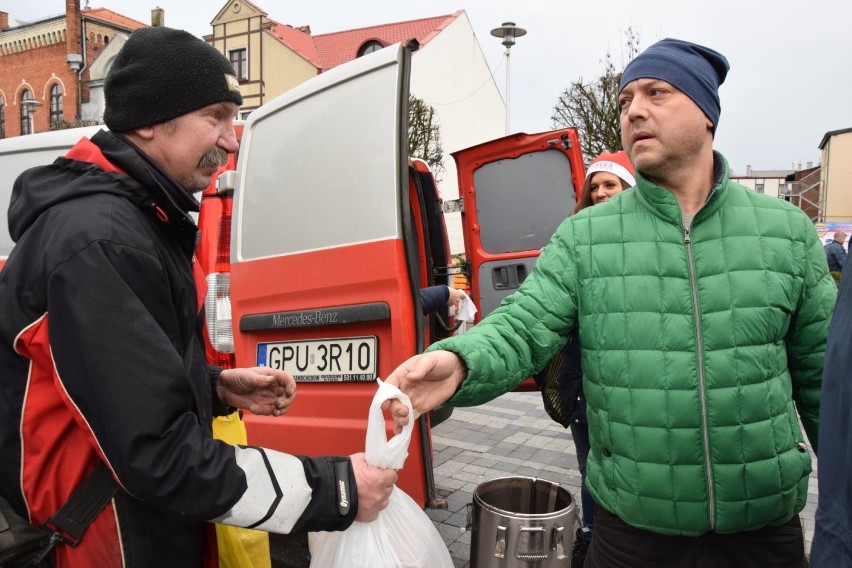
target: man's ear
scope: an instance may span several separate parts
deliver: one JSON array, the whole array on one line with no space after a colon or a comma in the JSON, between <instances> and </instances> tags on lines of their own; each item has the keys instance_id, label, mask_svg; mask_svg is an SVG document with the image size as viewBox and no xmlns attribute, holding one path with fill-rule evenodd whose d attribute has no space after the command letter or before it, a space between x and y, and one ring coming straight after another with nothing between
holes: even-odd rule
<instances>
[{"instance_id":1,"label":"man's ear","mask_svg":"<svg viewBox=\"0 0 852 568\"><path fill-rule=\"evenodd\" d=\"M151 140L154 136L154 126L146 126L138 128L132 130L133 134L144 140Z\"/></svg>"}]
</instances>

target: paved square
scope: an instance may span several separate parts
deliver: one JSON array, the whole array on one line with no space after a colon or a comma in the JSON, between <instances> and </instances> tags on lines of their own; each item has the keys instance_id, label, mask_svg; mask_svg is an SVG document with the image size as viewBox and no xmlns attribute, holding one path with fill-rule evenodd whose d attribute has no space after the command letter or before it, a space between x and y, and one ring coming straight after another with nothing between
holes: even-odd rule
<instances>
[{"instance_id":1,"label":"paved square","mask_svg":"<svg viewBox=\"0 0 852 568\"><path fill-rule=\"evenodd\" d=\"M537 477L561 484L572 492L578 505L581 480L570 430L564 429L545 414L539 392L508 393L487 404L476 407L455 409L450 419L434 428L432 432L436 486L439 496L447 498L448 510L426 510L442 535L457 568L469 567L471 534L462 530L466 522L466 504L471 503L474 489L480 484L491 479L513 475ZM810 551L817 499L816 458L812 455L815 466L810 478L808 502L801 515L805 532L806 550Z\"/></svg>"},{"instance_id":2,"label":"paved square","mask_svg":"<svg viewBox=\"0 0 852 568\"><path fill-rule=\"evenodd\" d=\"M426 510L448 547L456 568L468 568L470 559L471 532L462 531L466 524L467 504L472 503L473 492L478 485L495 478L516 475L535 477L558 483L572 492L579 507L580 474L577 468L576 454L570 432L551 420L543 410L540 392L508 393L487 404L476 407L455 409L450 419L434 428L432 432L436 489L439 496L447 500L447 508ZM271 535L273 568L308 568L310 557L304 535ZM815 465L810 480L808 502L801 515L805 532L806 550L810 551L817 499L816 458L812 455Z\"/></svg>"}]
</instances>

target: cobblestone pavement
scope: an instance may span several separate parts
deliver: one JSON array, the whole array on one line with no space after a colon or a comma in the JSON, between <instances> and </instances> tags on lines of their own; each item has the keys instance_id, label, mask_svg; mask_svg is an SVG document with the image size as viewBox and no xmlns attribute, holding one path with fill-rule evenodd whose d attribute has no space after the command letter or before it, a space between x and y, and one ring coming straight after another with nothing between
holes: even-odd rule
<instances>
[{"instance_id":1,"label":"cobblestone pavement","mask_svg":"<svg viewBox=\"0 0 852 568\"><path fill-rule=\"evenodd\" d=\"M488 480L513 475L535 477L558 483L573 493L579 503L580 476L570 432L553 421L544 413L539 392L508 393L487 404L470 408L456 408L448 420L434 428L432 432L436 486L439 496L447 500L447 509L426 509L427 513L444 539L457 568L469 568L471 534L462 530L466 523L467 507L477 486ZM273 536L273 568L307 568L310 558L304 538ZM805 532L806 548L809 552L814 528L814 517L817 499L816 467L811 476L808 502L801 515Z\"/></svg>"},{"instance_id":2,"label":"cobblestone pavement","mask_svg":"<svg viewBox=\"0 0 852 568\"><path fill-rule=\"evenodd\" d=\"M437 491L448 503L447 510L426 510L442 535L450 551L456 568L469 567L471 534L462 530L466 522L466 505L472 502L473 492L478 485L491 479L513 475L537 477L557 483L570 490L579 503L580 476L570 432L554 422L545 414L538 391L504 395L485 405L469 408L456 408L450 419L434 428L432 435L435 458L435 474ZM806 550L810 551L817 498L816 465L810 479L808 502L801 515L805 532Z\"/></svg>"}]
</instances>

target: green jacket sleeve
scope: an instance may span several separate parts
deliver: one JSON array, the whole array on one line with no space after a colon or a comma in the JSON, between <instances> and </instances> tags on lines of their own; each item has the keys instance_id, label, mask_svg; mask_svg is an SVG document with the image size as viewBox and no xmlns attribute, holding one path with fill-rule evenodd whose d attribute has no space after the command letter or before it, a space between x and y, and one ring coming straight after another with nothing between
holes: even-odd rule
<instances>
[{"instance_id":1,"label":"green jacket sleeve","mask_svg":"<svg viewBox=\"0 0 852 568\"><path fill-rule=\"evenodd\" d=\"M817 452L820 396L823 366L829 323L836 298L837 287L827 270L825 253L813 228L802 215L806 247L804 274L805 280L797 311L793 316L785 341L788 355L788 365L792 380L793 398L812 447Z\"/></svg>"},{"instance_id":2,"label":"green jacket sleeve","mask_svg":"<svg viewBox=\"0 0 852 568\"><path fill-rule=\"evenodd\" d=\"M448 350L457 353L464 361L469 371L459 390L450 402L458 406L470 406L484 403L514 389L525 379L541 368L565 343L569 332L575 325L577 312L575 263L572 253L572 228L570 218L562 224L540 256L532 273L515 293L505 299L500 306L464 335L446 339L431 346L429 350Z\"/></svg>"}]
</instances>

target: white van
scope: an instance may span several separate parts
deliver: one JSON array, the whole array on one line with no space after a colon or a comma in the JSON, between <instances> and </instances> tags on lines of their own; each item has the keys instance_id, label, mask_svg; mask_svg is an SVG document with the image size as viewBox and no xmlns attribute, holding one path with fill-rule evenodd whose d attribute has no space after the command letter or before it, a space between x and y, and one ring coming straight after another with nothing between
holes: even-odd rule
<instances>
[{"instance_id":1,"label":"white van","mask_svg":"<svg viewBox=\"0 0 852 568\"><path fill-rule=\"evenodd\" d=\"M78 141L83 137L90 137L104 126L91 126L22 136L0 140L0 209L3 213L3 226L0 232L0 268L4 264L14 244L9 234L6 219L15 180L24 171L33 167L50 164L57 158L62 156Z\"/></svg>"}]
</instances>

